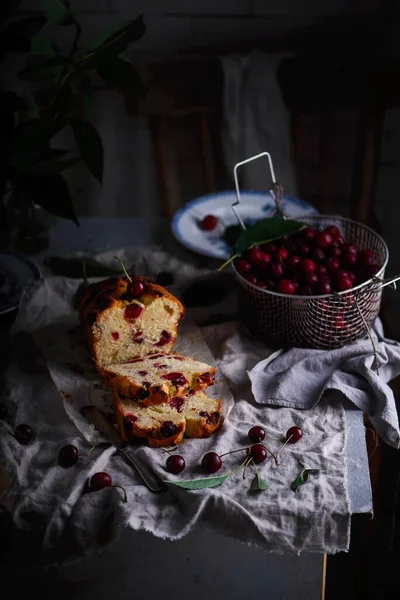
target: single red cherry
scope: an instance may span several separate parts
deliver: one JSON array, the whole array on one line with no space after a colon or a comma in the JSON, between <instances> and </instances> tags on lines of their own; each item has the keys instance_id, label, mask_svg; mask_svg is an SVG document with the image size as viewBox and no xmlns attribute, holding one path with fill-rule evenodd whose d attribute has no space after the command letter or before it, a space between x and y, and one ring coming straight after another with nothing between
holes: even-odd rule
<instances>
[{"instance_id":1,"label":"single red cherry","mask_svg":"<svg viewBox=\"0 0 400 600\"><path fill-rule=\"evenodd\" d=\"M185 461L183 457L179 455L171 455L167 458L166 463L166 470L170 473L174 474L178 474L182 472L185 468Z\"/></svg>"},{"instance_id":2,"label":"single red cherry","mask_svg":"<svg viewBox=\"0 0 400 600\"><path fill-rule=\"evenodd\" d=\"M288 259L286 265L288 268L293 270L297 269L302 261L302 260L299 256L295 255L292 255L288 257Z\"/></svg>"},{"instance_id":3,"label":"single red cherry","mask_svg":"<svg viewBox=\"0 0 400 600\"><path fill-rule=\"evenodd\" d=\"M245 258L251 263L255 265L257 265L270 262L271 259L270 254L264 251L257 247L256 247L249 249L246 253Z\"/></svg>"},{"instance_id":4,"label":"single red cherry","mask_svg":"<svg viewBox=\"0 0 400 600\"><path fill-rule=\"evenodd\" d=\"M200 228L206 231L209 231L214 230L218 223L218 219L213 215L207 215L201 220L199 224Z\"/></svg>"},{"instance_id":5,"label":"single red cherry","mask_svg":"<svg viewBox=\"0 0 400 600\"><path fill-rule=\"evenodd\" d=\"M248 430L248 436L250 440L251 441L255 443L260 442L265 439L265 430L260 426L254 426Z\"/></svg>"},{"instance_id":6,"label":"single red cherry","mask_svg":"<svg viewBox=\"0 0 400 600\"><path fill-rule=\"evenodd\" d=\"M302 238L308 242L310 242L315 237L316 231L310 227L306 227L305 229L301 230L301 234Z\"/></svg>"},{"instance_id":7,"label":"single red cherry","mask_svg":"<svg viewBox=\"0 0 400 600\"><path fill-rule=\"evenodd\" d=\"M350 243L346 243L344 247L344 252L358 254L358 247L354 244Z\"/></svg>"},{"instance_id":8,"label":"single red cherry","mask_svg":"<svg viewBox=\"0 0 400 600\"><path fill-rule=\"evenodd\" d=\"M332 244L328 249L327 252L328 257L331 258L337 259L341 258L342 254L342 252L341 248Z\"/></svg>"},{"instance_id":9,"label":"single red cherry","mask_svg":"<svg viewBox=\"0 0 400 600\"><path fill-rule=\"evenodd\" d=\"M296 289L296 283L293 281L286 279L281 279L277 284L277 291L283 294L292 295L295 293Z\"/></svg>"},{"instance_id":10,"label":"single red cherry","mask_svg":"<svg viewBox=\"0 0 400 600\"><path fill-rule=\"evenodd\" d=\"M267 459L268 455L266 448L261 444L256 444L250 447L251 456L255 463L261 463L265 461Z\"/></svg>"},{"instance_id":11,"label":"single red cherry","mask_svg":"<svg viewBox=\"0 0 400 600\"><path fill-rule=\"evenodd\" d=\"M353 287L353 283L351 278L346 271L339 271L338 275L337 273L335 284L336 282L336 290L340 292L340 291L344 291L352 288Z\"/></svg>"},{"instance_id":12,"label":"single red cherry","mask_svg":"<svg viewBox=\"0 0 400 600\"><path fill-rule=\"evenodd\" d=\"M58 461L59 465L65 468L71 467L77 463L79 454L77 447L71 444L65 446L60 449L59 454Z\"/></svg>"},{"instance_id":13,"label":"single red cherry","mask_svg":"<svg viewBox=\"0 0 400 600\"><path fill-rule=\"evenodd\" d=\"M286 261L289 255L289 253L287 249L283 247L280 247L276 252L275 256L277 260L281 262Z\"/></svg>"},{"instance_id":14,"label":"single red cherry","mask_svg":"<svg viewBox=\"0 0 400 600\"><path fill-rule=\"evenodd\" d=\"M245 277L247 281L254 285L258 285L259 281L258 279L255 275L250 273L251 274L246 275L246 277Z\"/></svg>"},{"instance_id":15,"label":"single red cherry","mask_svg":"<svg viewBox=\"0 0 400 600\"><path fill-rule=\"evenodd\" d=\"M202 463L203 468L206 473L214 473L218 471L222 466L222 461L220 457L217 453L213 452L208 452L203 456Z\"/></svg>"},{"instance_id":16,"label":"single red cherry","mask_svg":"<svg viewBox=\"0 0 400 600\"><path fill-rule=\"evenodd\" d=\"M21 424L19 425L18 425L15 431L15 437L20 444L25 445L29 443L32 439L33 437L33 433L32 428L25 424Z\"/></svg>"},{"instance_id":17,"label":"single red cherry","mask_svg":"<svg viewBox=\"0 0 400 600\"><path fill-rule=\"evenodd\" d=\"M345 242L342 236L340 235L338 236L333 238L332 246L338 247L342 249L345 244Z\"/></svg>"},{"instance_id":18,"label":"single red cherry","mask_svg":"<svg viewBox=\"0 0 400 600\"><path fill-rule=\"evenodd\" d=\"M324 261L326 257L324 252L322 249L322 248L317 247L313 249L311 256L312 260L316 263L321 263Z\"/></svg>"},{"instance_id":19,"label":"single red cherry","mask_svg":"<svg viewBox=\"0 0 400 600\"><path fill-rule=\"evenodd\" d=\"M110 476L105 472L96 472L90 479L90 486L91 490L96 491L98 491L106 487L108 487L112 486L112 480Z\"/></svg>"},{"instance_id":20,"label":"single red cherry","mask_svg":"<svg viewBox=\"0 0 400 600\"><path fill-rule=\"evenodd\" d=\"M375 254L368 254L360 252L358 256L359 258L359 262L360 266L365 267L375 266L377 261L374 255Z\"/></svg>"},{"instance_id":21,"label":"single red cherry","mask_svg":"<svg viewBox=\"0 0 400 600\"><path fill-rule=\"evenodd\" d=\"M127 288L127 292L130 296L135 297L137 297L144 293L146 289L146 285L141 279L137 278L135 278L132 282L128 284Z\"/></svg>"},{"instance_id":22,"label":"single red cherry","mask_svg":"<svg viewBox=\"0 0 400 600\"><path fill-rule=\"evenodd\" d=\"M333 239L331 235L326 231L322 231L317 234L315 238L316 245L320 248L324 249L325 248L329 247L332 243Z\"/></svg>"},{"instance_id":23,"label":"single red cherry","mask_svg":"<svg viewBox=\"0 0 400 600\"><path fill-rule=\"evenodd\" d=\"M238 272L243 275L250 272L252 268L251 264L246 260L242 258L240 258L235 261L235 267Z\"/></svg>"},{"instance_id":24,"label":"single red cherry","mask_svg":"<svg viewBox=\"0 0 400 600\"><path fill-rule=\"evenodd\" d=\"M164 330L161 333L159 341L153 345L160 347L163 346L167 344L171 341L171 335L168 331ZM138 342L139 344L139 340L137 340Z\"/></svg>"},{"instance_id":25,"label":"single red cherry","mask_svg":"<svg viewBox=\"0 0 400 600\"><path fill-rule=\"evenodd\" d=\"M320 280L317 287L317 290L319 294L324 295L331 294L332 292L332 287L330 282L329 279L325 279L327 280Z\"/></svg>"},{"instance_id":26,"label":"single red cherry","mask_svg":"<svg viewBox=\"0 0 400 600\"><path fill-rule=\"evenodd\" d=\"M270 266L269 273L273 279L278 279L282 278L283 274L283 268L280 262L274 262L270 264Z\"/></svg>"},{"instance_id":27,"label":"single red cherry","mask_svg":"<svg viewBox=\"0 0 400 600\"><path fill-rule=\"evenodd\" d=\"M7 407L4 403L0 403L0 420L5 419L8 415L8 411Z\"/></svg>"},{"instance_id":28,"label":"single red cherry","mask_svg":"<svg viewBox=\"0 0 400 600\"><path fill-rule=\"evenodd\" d=\"M303 273L307 273L314 272L315 270L315 263L310 259L304 259L301 263L300 267L303 272Z\"/></svg>"},{"instance_id":29,"label":"single red cherry","mask_svg":"<svg viewBox=\"0 0 400 600\"><path fill-rule=\"evenodd\" d=\"M178 387L184 385L188 382L187 381L186 377L181 373L177 372L171 372L164 375L162 375L162 379L164 379L170 381L174 385Z\"/></svg>"},{"instance_id":30,"label":"single red cherry","mask_svg":"<svg viewBox=\"0 0 400 600\"><path fill-rule=\"evenodd\" d=\"M342 264L348 268L353 268L357 265L358 261L358 256L357 252L345 251L342 256Z\"/></svg>"},{"instance_id":31,"label":"single red cherry","mask_svg":"<svg viewBox=\"0 0 400 600\"><path fill-rule=\"evenodd\" d=\"M286 439L288 443L293 444L299 441L302 437L303 434L302 429L296 426L292 426L294 427L289 428L286 433Z\"/></svg>"},{"instance_id":32,"label":"single red cherry","mask_svg":"<svg viewBox=\"0 0 400 600\"><path fill-rule=\"evenodd\" d=\"M334 238L338 238L341 234L340 230L335 226L330 226L328 227L324 230Z\"/></svg>"},{"instance_id":33,"label":"single red cherry","mask_svg":"<svg viewBox=\"0 0 400 600\"><path fill-rule=\"evenodd\" d=\"M309 256L311 251L310 246L304 243L301 243L298 248L298 254L303 258L305 258Z\"/></svg>"},{"instance_id":34,"label":"single red cherry","mask_svg":"<svg viewBox=\"0 0 400 600\"><path fill-rule=\"evenodd\" d=\"M325 265L321 264L317 264L316 266L315 264L315 273L319 276L328 274L327 273L327 269Z\"/></svg>"},{"instance_id":35,"label":"single red cherry","mask_svg":"<svg viewBox=\"0 0 400 600\"><path fill-rule=\"evenodd\" d=\"M127 320L134 320L136 319L142 314L143 310L142 306L138 304L134 303L126 307L124 311L124 319Z\"/></svg>"},{"instance_id":36,"label":"single red cherry","mask_svg":"<svg viewBox=\"0 0 400 600\"><path fill-rule=\"evenodd\" d=\"M303 278L304 283L311 286L315 286L318 282L319 280L318 275L314 272L306 272Z\"/></svg>"},{"instance_id":37,"label":"single red cherry","mask_svg":"<svg viewBox=\"0 0 400 600\"><path fill-rule=\"evenodd\" d=\"M326 267L328 272L332 274L338 272L340 269L340 264L338 259L336 258L329 258L326 262Z\"/></svg>"},{"instance_id":38,"label":"single red cherry","mask_svg":"<svg viewBox=\"0 0 400 600\"><path fill-rule=\"evenodd\" d=\"M262 246L262 250L272 255L276 252L277 248L277 244L274 242L268 242Z\"/></svg>"}]
</instances>

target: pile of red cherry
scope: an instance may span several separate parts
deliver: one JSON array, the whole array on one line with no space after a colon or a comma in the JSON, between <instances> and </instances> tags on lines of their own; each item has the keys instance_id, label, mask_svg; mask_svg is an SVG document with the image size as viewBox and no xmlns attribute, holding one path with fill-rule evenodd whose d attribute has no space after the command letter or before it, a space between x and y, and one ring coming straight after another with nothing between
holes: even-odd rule
<instances>
[{"instance_id":1,"label":"pile of red cherry","mask_svg":"<svg viewBox=\"0 0 400 600\"><path fill-rule=\"evenodd\" d=\"M216 473L223 465L222 457L237 452L245 452L254 462L258 464L263 462L267 459L269 454L273 457L277 466L279 466L278 457L283 448L288 444L293 444L298 442L302 437L303 433L300 427L294 426L288 429L285 437L285 441L276 454L264 445L263 441L266 435L264 428L260 426L253 426L248 432L248 438L253 444L252 446L230 451L220 455L212 451L205 454L202 459L202 466L204 471L209 474ZM183 457L178 454L170 454L166 461L165 467L168 472L174 474L179 474L184 470L186 465Z\"/></svg>"},{"instance_id":2,"label":"pile of red cherry","mask_svg":"<svg viewBox=\"0 0 400 600\"><path fill-rule=\"evenodd\" d=\"M251 248L235 261L235 269L248 281L262 289L289 295L301 295L314 296L331 294L333 292L343 292L374 277L380 269L374 251L367 249L360 249L354 244L345 242L337 226L331 226L321 231L306 227L298 232L275 241Z\"/></svg>"}]
</instances>

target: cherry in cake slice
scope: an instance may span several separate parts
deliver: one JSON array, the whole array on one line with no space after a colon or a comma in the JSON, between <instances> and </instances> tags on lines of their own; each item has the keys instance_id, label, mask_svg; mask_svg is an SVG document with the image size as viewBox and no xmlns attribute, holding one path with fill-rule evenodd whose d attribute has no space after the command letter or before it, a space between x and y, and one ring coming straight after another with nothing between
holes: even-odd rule
<instances>
[{"instance_id":1,"label":"cherry in cake slice","mask_svg":"<svg viewBox=\"0 0 400 600\"><path fill-rule=\"evenodd\" d=\"M133 441L137 438L146 438L151 447L161 447L174 445L182 441L183 437L198 438L208 437L218 429L221 423L221 400L208 398L203 392L197 392L191 396L171 398L168 403L148 406L143 406L136 400L122 396L118 391L113 390L113 401L116 418L123 438L128 441Z\"/></svg>"},{"instance_id":2,"label":"cherry in cake slice","mask_svg":"<svg viewBox=\"0 0 400 600\"><path fill-rule=\"evenodd\" d=\"M172 398L182 397L204 389L215 382L215 368L188 357L177 355L156 354L143 358L136 358L126 363L111 365L103 370L106 385L117 390L120 394L140 401L142 405L150 405L168 402Z\"/></svg>"}]
</instances>

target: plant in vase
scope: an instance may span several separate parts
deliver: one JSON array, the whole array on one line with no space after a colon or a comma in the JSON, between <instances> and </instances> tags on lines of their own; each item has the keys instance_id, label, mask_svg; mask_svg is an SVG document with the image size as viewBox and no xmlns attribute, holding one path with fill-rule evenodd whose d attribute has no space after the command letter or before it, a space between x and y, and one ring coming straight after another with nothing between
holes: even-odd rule
<instances>
[{"instance_id":1,"label":"plant in vase","mask_svg":"<svg viewBox=\"0 0 400 600\"><path fill-rule=\"evenodd\" d=\"M146 30L141 16L97 35L87 44L81 45L81 25L70 10L68 0L42 0L42 12L17 20L12 20L13 12L20 4L20 0L3 0L0 9L0 63L12 52L27 54L25 67L16 74L8 89L0 89L0 230L7 244L15 246L16 240L36 238L42 227L39 221L35 221L35 209L39 207L57 217L69 219L78 225L78 220L63 172L82 160L92 175L102 184L104 164L104 152L101 137L89 118L90 101L94 77L100 78L109 87L120 88L135 94L144 94L146 89L137 71L124 54L128 46L141 38ZM68 129L72 132L77 148L58 148L54 143L55 136ZM59 27L71 35L68 50L61 50L49 35L50 27L53 31L56 40ZM12 89L19 80L29 84L29 93L22 97Z\"/></svg>"}]
</instances>

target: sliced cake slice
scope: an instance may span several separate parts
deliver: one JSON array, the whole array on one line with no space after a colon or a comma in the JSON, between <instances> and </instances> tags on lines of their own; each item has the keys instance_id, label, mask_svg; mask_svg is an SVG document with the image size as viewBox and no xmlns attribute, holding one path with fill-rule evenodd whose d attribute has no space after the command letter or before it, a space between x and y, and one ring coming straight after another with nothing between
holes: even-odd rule
<instances>
[{"instance_id":1,"label":"sliced cake slice","mask_svg":"<svg viewBox=\"0 0 400 600\"><path fill-rule=\"evenodd\" d=\"M185 396L204 389L215 382L215 367L188 357L177 355L156 354L143 358L136 358L126 363L111 365L102 370L106 385L119 391L122 395L139 400L144 405L152 405L166 402L171 398Z\"/></svg>"},{"instance_id":2,"label":"sliced cake slice","mask_svg":"<svg viewBox=\"0 0 400 600\"><path fill-rule=\"evenodd\" d=\"M100 375L104 366L151 354L169 353L175 343L178 325L184 314L184 309L179 300L165 289L140 275L132 276L130 281L125 277L107 279L88 286L80 301L80 319L84 328L90 351Z\"/></svg>"},{"instance_id":3,"label":"sliced cake slice","mask_svg":"<svg viewBox=\"0 0 400 600\"><path fill-rule=\"evenodd\" d=\"M208 398L203 392L197 392L191 396L171 398L168 403L149 406L144 407L136 400L122 396L118 391L113 390L113 401L116 418L123 438L128 441L133 441L137 438L147 438L150 446L155 447L171 446L181 442L184 436L194 438L208 437L219 428L221 421L221 400Z\"/></svg>"}]
</instances>

